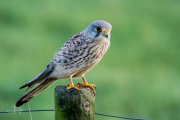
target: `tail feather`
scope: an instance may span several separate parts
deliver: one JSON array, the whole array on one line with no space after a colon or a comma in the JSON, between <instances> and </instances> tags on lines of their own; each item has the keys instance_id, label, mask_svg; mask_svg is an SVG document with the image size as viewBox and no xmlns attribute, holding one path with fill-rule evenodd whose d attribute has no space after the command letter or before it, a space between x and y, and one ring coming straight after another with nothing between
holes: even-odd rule
<instances>
[{"instance_id":1,"label":"tail feather","mask_svg":"<svg viewBox=\"0 0 180 120\"><path fill-rule=\"evenodd\" d=\"M53 72L54 68L54 64L50 63L44 71L38 75L33 79L26 84L20 87L19 89L21 89L27 87L29 87L25 90L27 91L29 89L30 89L36 85L36 84L41 82L42 81Z\"/></svg>"},{"instance_id":2,"label":"tail feather","mask_svg":"<svg viewBox=\"0 0 180 120\"><path fill-rule=\"evenodd\" d=\"M24 85L19 88L20 89L27 87L29 87L25 90L27 91L27 90L32 88L32 87L36 85L37 84L33 84L39 79L37 79L41 73L38 75L33 79Z\"/></svg>"},{"instance_id":3,"label":"tail feather","mask_svg":"<svg viewBox=\"0 0 180 120\"><path fill-rule=\"evenodd\" d=\"M55 80L51 78L52 79L48 78L44 80L40 83L40 84L33 89L22 97L16 102L15 107L19 107L26 103L38 94L48 87L57 80L55 78Z\"/></svg>"},{"instance_id":4,"label":"tail feather","mask_svg":"<svg viewBox=\"0 0 180 120\"><path fill-rule=\"evenodd\" d=\"M22 105L30 100L38 94L49 86L58 79L50 77L49 76L53 71L55 67L55 64L51 62L50 62L44 71L38 75L33 79L26 84L20 87L19 89L21 89L27 87L29 87L25 90L27 91L27 90L32 88L33 87L38 83L40 84L38 85L33 89L22 97L16 102L15 106L18 107L22 106Z\"/></svg>"}]
</instances>

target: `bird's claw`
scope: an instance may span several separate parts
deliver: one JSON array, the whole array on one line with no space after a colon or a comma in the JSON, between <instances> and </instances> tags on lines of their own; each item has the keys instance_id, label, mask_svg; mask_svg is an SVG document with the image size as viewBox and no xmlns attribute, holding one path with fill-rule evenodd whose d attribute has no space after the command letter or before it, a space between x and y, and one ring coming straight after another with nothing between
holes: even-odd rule
<instances>
[{"instance_id":1,"label":"bird's claw","mask_svg":"<svg viewBox=\"0 0 180 120\"><path fill-rule=\"evenodd\" d=\"M71 89L75 89L79 91L77 92L81 92L79 88L81 87L78 85L75 86L74 84L68 84L67 90Z\"/></svg>"},{"instance_id":2,"label":"bird's claw","mask_svg":"<svg viewBox=\"0 0 180 120\"><path fill-rule=\"evenodd\" d=\"M97 87L93 84L89 84L86 82L84 83L78 83L77 85L81 87L88 87L93 90L94 96L96 93L96 92L94 88L95 88Z\"/></svg>"}]
</instances>

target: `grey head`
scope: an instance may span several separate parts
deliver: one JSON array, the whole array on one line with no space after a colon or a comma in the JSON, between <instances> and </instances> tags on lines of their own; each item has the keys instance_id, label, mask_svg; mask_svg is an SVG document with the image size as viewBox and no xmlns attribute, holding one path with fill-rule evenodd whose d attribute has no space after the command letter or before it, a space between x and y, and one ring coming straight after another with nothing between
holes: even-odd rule
<instances>
[{"instance_id":1,"label":"grey head","mask_svg":"<svg viewBox=\"0 0 180 120\"><path fill-rule=\"evenodd\" d=\"M109 40L111 36L112 25L109 23L105 21L101 20L99 20L92 22L84 31L86 36L91 39L98 40L105 39Z\"/></svg>"}]
</instances>

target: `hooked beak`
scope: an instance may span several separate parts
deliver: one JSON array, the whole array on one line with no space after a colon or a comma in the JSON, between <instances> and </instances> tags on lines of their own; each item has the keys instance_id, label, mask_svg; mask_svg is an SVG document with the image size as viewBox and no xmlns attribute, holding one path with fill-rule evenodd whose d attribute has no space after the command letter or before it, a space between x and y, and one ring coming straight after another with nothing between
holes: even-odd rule
<instances>
[{"instance_id":1,"label":"hooked beak","mask_svg":"<svg viewBox=\"0 0 180 120\"><path fill-rule=\"evenodd\" d=\"M107 39L109 35L109 31L107 30L106 30L102 33L103 37L104 35Z\"/></svg>"}]
</instances>

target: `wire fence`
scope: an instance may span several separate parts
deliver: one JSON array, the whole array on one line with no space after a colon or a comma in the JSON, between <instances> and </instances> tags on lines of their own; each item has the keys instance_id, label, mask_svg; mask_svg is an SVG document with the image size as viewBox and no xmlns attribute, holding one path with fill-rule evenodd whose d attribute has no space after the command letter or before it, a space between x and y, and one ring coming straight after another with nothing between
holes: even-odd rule
<instances>
[{"instance_id":1,"label":"wire fence","mask_svg":"<svg viewBox=\"0 0 180 120\"><path fill-rule=\"evenodd\" d=\"M1 111L0 113L15 113L28 112L36 112L49 111L56 111L53 109L47 109L45 110L30 110L16 111ZM149 120L147 119L141 119L135 118L123 117L119 116L109 115L100 113L96 113L94 114L104 116L111 117L124 119L135 120Z\"/></svg>"}]
</instances>

